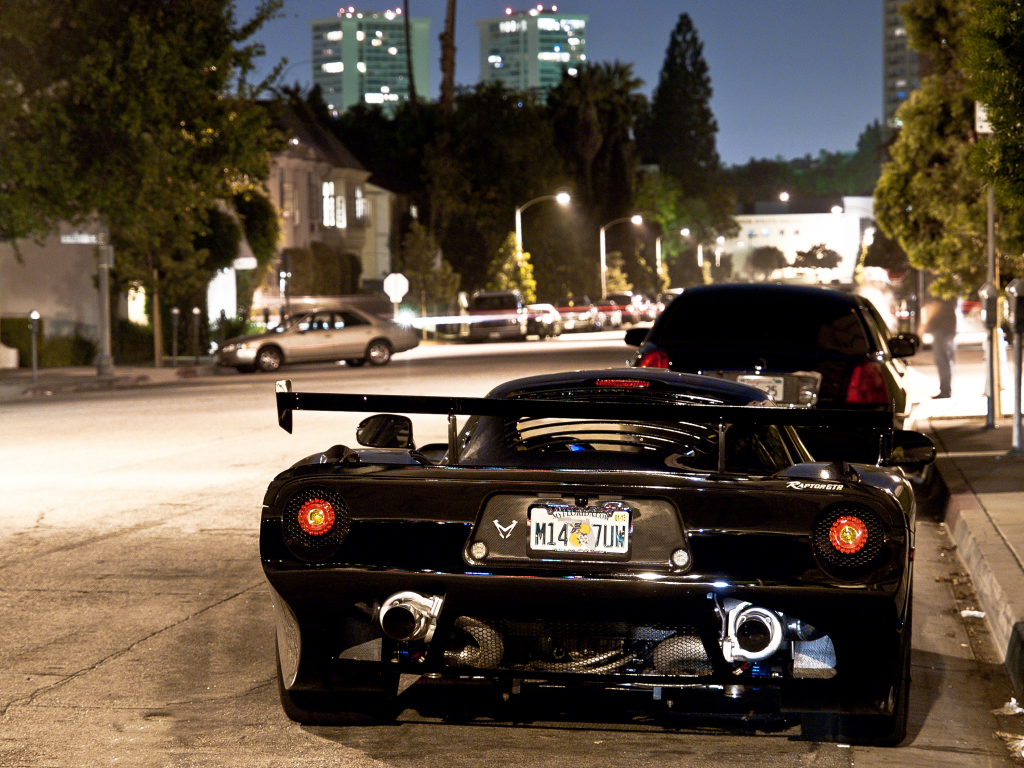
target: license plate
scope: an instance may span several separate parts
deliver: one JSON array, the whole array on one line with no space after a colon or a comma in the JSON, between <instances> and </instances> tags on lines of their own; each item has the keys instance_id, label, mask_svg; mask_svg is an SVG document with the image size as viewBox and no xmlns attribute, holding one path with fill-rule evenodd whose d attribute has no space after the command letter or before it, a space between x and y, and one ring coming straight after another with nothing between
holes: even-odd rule
<instances>
[{"instance_id":1,"label":"license plate","mask_svg":"<svg viewBox=\"0 0 1024 768\"><path fill-rule=\"evenodd\" d=\"M770 395L778 402L782 402L784 398L784 377L778 376L750 375L740 375L737 379L738 383L750 385L755 387Z\"/></svg>"},{"instance_id":2,"label":"license plate","mask_svg":"<svg viewBox=\"0 0 1024 768\"><path fill-rule=\"evenodd\" d=\"M580 507L566 504L540 504L532 506L529 511L530 547L532 551L541 552L576 553L619 555L629 553L630 509L624 502L607 502L601 505Z\"/></svg>"}]
</instances>

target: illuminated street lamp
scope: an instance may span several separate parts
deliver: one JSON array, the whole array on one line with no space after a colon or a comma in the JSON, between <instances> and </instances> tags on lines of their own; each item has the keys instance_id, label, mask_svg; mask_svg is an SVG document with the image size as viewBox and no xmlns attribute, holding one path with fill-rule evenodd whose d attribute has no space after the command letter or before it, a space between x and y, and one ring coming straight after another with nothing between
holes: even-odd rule
<instances>
[{"instance_id":1,"label":"illuminated street lamp","mask_svg":"<svg viewBox=\"0 0 1024 768\"><path fill-rule=\"evenodd\" d=\"M521 217L522 211L536 203L547 200L555 200L559 205L566 206L570 203L571 197L567 192L563 191L553 195L546 195L535 198L520 206L516 207L515 212L516 238L516 244L519 252L523 252L522 229L522 222Z\"/></svg>"},{"instance_id":2,"label":"illuminated street lamp","mask_svg":"<svg viewBox=\"0 0 1024 768\"><path fill-rule=\"evenodd\" d=\"M37 381L38 363L37 340L39 329L40 312L33 309L28 313L29 323L29 328L31 335L31 351L32 381L34 385Z\"/></svg>"},{"instance_id":3,"label":"illuminated street lamp","mask_svg":"<svg viewBox=\"0 0 1024 768\"><path fill-rule=\"evenodd\" d=\"M787 191L782 191L779 196L780 201L785 203L790 200L790 195Z\"/></svg>"},{"instance_id":4,"label":"illuminated street lamp","mask_svg":"<svg viewBox=\"0 0 1024 768\"><path fill-rule=\"evenodd\" d=\"M703 266L703 248L702 243L698 242L697 247L697 264L701 269ZM680 230L680 234L685 238L689 238L691 234L691 230L688 228L684 228Z\"/></svg>"},{"instance_id":5,"label":"illuminated street lamp","mask_svg":"<svg viewBox=\"0 0 1024 768\"><path fill-rule=\"evenodd\" d=\"M638 214L630 217L624 217L611 221L600 228L600 268L601 298L604 299L607 295L607 275L606 252L606 244L605 231L609 228L619 223L630 222L636 226L642 225L643 221L643 217Z\"/></svg>"}]
</instances>

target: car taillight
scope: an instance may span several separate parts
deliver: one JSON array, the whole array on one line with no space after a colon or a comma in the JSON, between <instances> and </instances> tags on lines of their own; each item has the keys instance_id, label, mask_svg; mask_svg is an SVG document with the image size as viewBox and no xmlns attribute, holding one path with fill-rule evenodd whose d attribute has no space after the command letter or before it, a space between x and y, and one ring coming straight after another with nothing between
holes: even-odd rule
<instances>
[{"instance_id":1,"label":"car taillight","mask_svg":"<svg viewBox=\"0 0 1024 768\"><path fill-rule=\"evenodd\" d=\"M856 367L851 376L846 396L846 403L869 405L888 405L890 400L881 365L874 361L865 361Z\"/></svg>"},{"instance_id":2,"label":"car taillight","mask_svg":"<svg viewBox=\"0 0 1024 768\"><path fill-rule=\"evenodd\" d=\"M668 354L662 350L652 350L643 355L637 367L646 368L653 368L670 369L670 362Z\"/></svg>"},{"instance_id":3,"label":"car taillight","mask_svg":"<svg viewBox=\"0 0 1024 768\"><path fill-rule=\"evenodd\" d=\"M330 503L322 499L317 498L306 502L300 508L297 514L300 527L307 533L313 536L321 536L327 533L333 527L335 520L334 509Z\"/></svg>"},{"instance_id":4,"label":"car taillight","mask_svg":"<svg viewBox=\"0 0 1024 768\"><path fill-rule=\"evenodd\" d=\"M857 578L866 574L883 563L883 555L886 538L881 521L875 513L865 507L848 505L826 510L814 524L811 536L812 545L816 558L825 571L839 578Z\"/></svg>"},{"instance_id":5,"label":"car taillight","mask_svg":"<svg viewBox=\"0 0 1024 768\"><path fill-rule=\"evenodd\" d=\"M833 547L838 551L844 554L853 554L861 550L867 542L868 536L867 527L859 517L843 515L836 519L829 530L829 540Z\"/></svg>"},{"instance_id":6,"label":"car taillight","mask_svg":"<svg viewBox=\"0 0 1024 768\"><path fill-rule=\"evenodd\" d=\"M322 562L333 556L341 546L351 526L351 513L339 494L327 488L305 488L298 491L285 501L282 510L283 536L285 545L298 558L307 562Z\"/></svg>"}]
</instances>

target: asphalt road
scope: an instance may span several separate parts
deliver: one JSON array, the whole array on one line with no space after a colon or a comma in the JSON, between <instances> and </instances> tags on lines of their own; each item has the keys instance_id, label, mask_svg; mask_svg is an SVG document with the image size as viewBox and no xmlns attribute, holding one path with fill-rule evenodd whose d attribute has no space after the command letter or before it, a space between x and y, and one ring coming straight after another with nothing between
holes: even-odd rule
<instances>
[{"instance_id":1,"label":"asphalt road","mask_svg":"<svg viewBox=\"0 0 1024 768\"><path fill-rule=\"evenodd\" d=\"M910 736L901 748L886 750L802 742L793 723L745 719L717 720L588 700L555 712L547 701L525 701L512 708L457 699L448 691L417 684L404 693L407 706L397 725L342 729L301 727L285 718L277 698L270 603L257 554L257 526L262 495L272 476L302 456L351 439L357 415L296 413L294 435L277 428L273 397L275 376L231 374L209 381L0 405L0 760L0 766L394 766L647 766L1006 766L1014 764L996 730L1024 730L1024 720L993 715L1012 695L982 620L960 616L973 606L971 586L941 526L926 510L918 526ZM398 356L386 369L315 366L286 370L296 390L479 395L506 378L562 369L622 365L628 352L617 339L565 337L543 343L426 347ZM419 429L418 443L444 439L444 423Z\"/></svg>"}]
</instances>

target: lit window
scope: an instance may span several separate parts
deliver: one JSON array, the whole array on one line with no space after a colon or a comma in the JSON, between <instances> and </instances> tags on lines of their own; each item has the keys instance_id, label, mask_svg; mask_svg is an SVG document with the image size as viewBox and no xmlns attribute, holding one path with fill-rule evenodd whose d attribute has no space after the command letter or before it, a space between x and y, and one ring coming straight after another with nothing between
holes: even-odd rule
<instances>
[{"instance_id":1,"label":"lit window","mask_svg":"<svg viewBox=\"0 0 1024 768\"><path fill-rule=\"evenodd\" d=\"M344 66L343 62L327 62L322 65L322 71L332 74L336 73L340 73L344 71Z\"/></svg>"},{"instance_id":2,"label":"lit window","mask_svg":"<svg viewBox=\"0 0 1024 768\"><path fill-rule=\"evenodd\" d=\"M333 182L324 182L322 185L323 209L323 226L328 227L335 226L336 218L335 201L334 186Z\"/></svg>"},{"instance_id":3,"label":"lit window","mask_svg":"<svg viewBox=\"0 0 1024 768\"><path fill-rule=\"evenodd\" d=\"M343 39L343 35L342 31L332 31L327 33L327 40L332 41L340 41Z\"/></svg>"},{"instance_id":4,"label":"lit window","mask_svg":"<svg viewBox=\"0 0 1024 768\"><path fill-rule=\"evenodd\" d=\"M347 226L347 214L345 204L345 199L344 195L339 195L335 197L336 213L336 227L340 229L345 229Z\"/></svg>"},{"instance_id":5,"label":"lit window","mask_svg":"<svg viewBox=\"0 0 1024 768\"><path fill-rule=\"evenodd\" d=\"M366 73L367 70L365 62L361 61L357 63L357 70L361 73Z\"/></svg>"},{"instance_id":6,"label":"lit window","mask_svg":"<svg viewBox=\"0 0 1024 768\"><path fill-rule=\"evenodd\" d=\"M357 187L355 190L355 214L357 220L363 220L366 214L366 202L361 188Z\"/></svg>"},{"instance_id":7,"label":"lit window","mask_svg":"<svg viewBox=\"0 0 1024 768\"><path fill-rule=\"evenodd\" d=\"M358 30L356 33L356 37L357 41L362 42L365 40L365 34L363 30Z\"/></svg>"}]
</instances>

